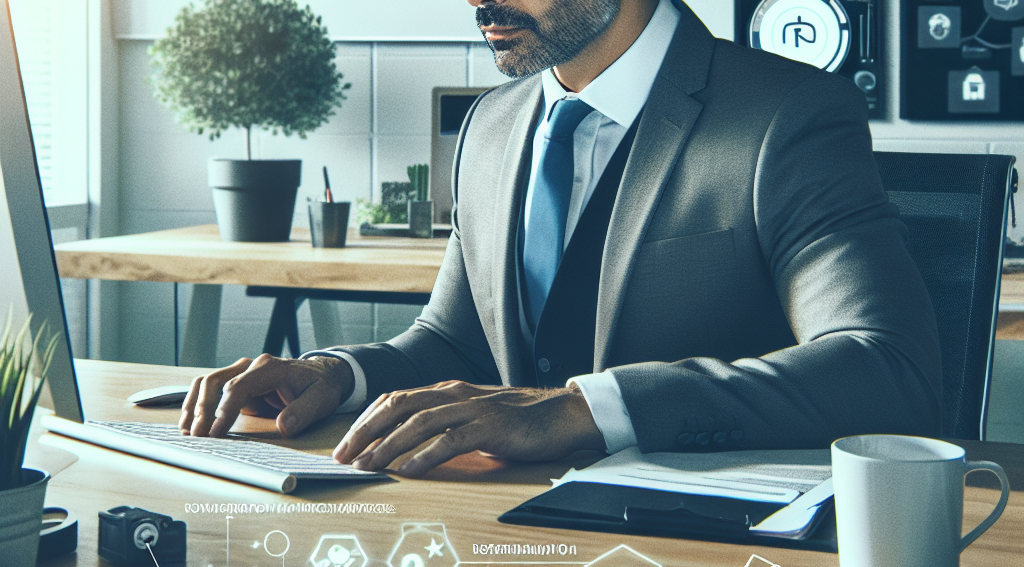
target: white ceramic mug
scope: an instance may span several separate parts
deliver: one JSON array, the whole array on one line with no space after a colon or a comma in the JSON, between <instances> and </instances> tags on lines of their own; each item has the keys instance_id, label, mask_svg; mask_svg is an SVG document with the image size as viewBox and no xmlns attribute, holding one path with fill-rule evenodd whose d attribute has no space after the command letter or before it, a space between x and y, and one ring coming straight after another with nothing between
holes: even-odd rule
<instances>
[{"instance_id":1,"label":"white ceramic mug","mask_svg":"<svg viewBox=\"0 0 1024 567\"><path fill-rule=\"evenodd\" d=\"M865 435L840 439L833 443L831 450L840 561L841 567L953 567L959 565L959 554L991 526L1003 512L1009 495L1009 484L1003 469L993 462L966 462L964 448L943 441L917 437L890 435ZM1001 497L993 512L966 536L961 537L964 477L972 470L990 470L999 477L1002 489Z\"/></svg>"}]
</instances>

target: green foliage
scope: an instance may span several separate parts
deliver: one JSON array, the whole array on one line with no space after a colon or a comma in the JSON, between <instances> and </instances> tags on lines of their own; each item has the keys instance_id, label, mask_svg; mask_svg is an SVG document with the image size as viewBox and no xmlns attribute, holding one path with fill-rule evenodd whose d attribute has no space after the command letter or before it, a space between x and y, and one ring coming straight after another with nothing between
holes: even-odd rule
<instances>
[{"instance_id":1,"label":"green foliage","mask_svg":"<svg viewBox=\"0 0 1024 567\"><path fill-rule=\"evenodd\" d=\"M360 223L383 224L401 224L408 223L408 202L417 196L410 182L382 182L381 187L381 201L378 205L363 199L357 199L357 219Z\"/></svg>"},{"instance_id":2,"label":"green foliage","mask_svg":"<svg viewBox=\"0 0 1024 567\"><path fill-rule=\"evenodd\" d=\"M263 128L289 135L295 132L301 137L325 123L346 98L344 91L352 85L340 82L343 77L334 64L335 51L321 20L308 8L300 9L295 0L206 0L205 6L198 10L191 4L180 12L166 38L156 41L149 52L157 71L152 79L158 98L176 112L178 121L188 129L215 138L230 127Z\"/></svg>"},{"instance_id":3,"label":"green foliage","mask_svg":"<svg viewBox=\"0 0 1024 567\"><path fill-rule=\"evenodd\" d=\"M30 326L31 316L11 341L12 317L10 313L0 343L0 491L21 486L21 474L28 435L37 403L60 335L56 334L50 338L36 368L41 368L37 378L32 371L47 326L45 322L37 333L28 352L24 350L26 335Z\"/></svg>"},{"instance_id":4,"label":"green foliage","mask_svg":"<svg viewBox=\"0 0 1024 567\"><path fill-rule=\"evenodd\" d=\"M385 224L393 222L388 211L382 204L376 204L367 199L357 199L357 219L360 224Z\"/></svg>"},{"instance_id":5,"label":"green foliage","mask_svg":"<svg viewBox=\"0 0 1024 567\"><path fill-rule=\"evenodd\" d=\"M409 166L406 170L414 191L416 200L421 201L429 201L429 165L424 164Z\"/></svg>"},{"instance_id":6,"label":"green foliage","mask_svg":"<svg viewBox=\"0 0 1024 567\"><path fill-rule=\"evenodd\" d=\"M429 167L426 163L407 167L409 182L385 182L381 184L381 201L378 205L366 199L357 199L357 219L359 223L382 224L404 224L409 222L408 213L408 202L414 200L425 201L429 200Z\"/></svg>"}]
</instances>

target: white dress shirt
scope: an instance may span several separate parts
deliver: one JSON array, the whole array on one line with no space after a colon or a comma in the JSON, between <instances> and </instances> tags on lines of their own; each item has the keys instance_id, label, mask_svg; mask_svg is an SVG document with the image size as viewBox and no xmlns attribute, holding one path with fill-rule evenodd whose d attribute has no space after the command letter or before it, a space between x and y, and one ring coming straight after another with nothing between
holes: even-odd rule
<instances>
[{"instance_id":1,"label":"white dress shirt","mask_svg":"<svg viewBox=\"0 0 1024 567\"><path fill-rule=\"evenodd\" d=\"M579 98L595 110L580 124L574 136L575 173L564 240L566 246L609 161L645 104L680 19L680 14L669 0L661 0L644 31L627 51L578 94L565 91L550 68L542 73L545 114L534 135L533 171L537 170L544 136L549 126L548 119L555 103L564 98ZM637 444L636 436L619 388L611 371L575 377L569 380L580 388L604 437L607 451L613 453ZM356 411L365 405L367 392L365 374L356 359L344 352L315 350L303 354L300 358L327 356L344 359L351 365L355 378L355 391L338 409L338 413ZM530 204L534 192L535 180L532 174L527 187L524 228L528 232Z\"/></svg>"}]
</instances>

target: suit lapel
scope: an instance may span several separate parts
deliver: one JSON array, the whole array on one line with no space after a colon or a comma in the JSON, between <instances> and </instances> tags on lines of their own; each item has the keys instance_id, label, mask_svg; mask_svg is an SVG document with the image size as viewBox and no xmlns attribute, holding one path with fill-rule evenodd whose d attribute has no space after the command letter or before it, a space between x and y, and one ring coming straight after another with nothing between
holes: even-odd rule
<instances>
[{"instance_id":1,"label":"suit lapel","mask_svg":"<svg viewBox=\"0 0 1024 567\"><path fill-rule=\"evenodd\" d=\"M634 145L627 163L609 224L603 257L597 307L594 370L600 371L608 367L612 340L632 267L657 206L703 106L689 95L703 89L706 83L715 41L697 17L684 5L677 3L681 13L679 25L643 111Z\"/></svg>"},{"instance_id":2,"label":"suit lapel","mask_svg":"<svg viewBox=\"0 0 1024 567\"><path fill-rule=\"evenodd\" d=\"M526 357L519 339L522 334L519 317L519 292L517 282L517 238L522 196L529 173L532 150L532 134L539 115L543 100L540 81L538 77L515 118L506 147L496 189L494 226L496 231L492 265L496 268L492 275L497 310L495 314L496 338L499 343L497 355L505 357L509 374L503 378L509 385L523 385L516 382L524 376L534 376L532 369L522 368L522 362Z\"/></svg>"}]
</instances>

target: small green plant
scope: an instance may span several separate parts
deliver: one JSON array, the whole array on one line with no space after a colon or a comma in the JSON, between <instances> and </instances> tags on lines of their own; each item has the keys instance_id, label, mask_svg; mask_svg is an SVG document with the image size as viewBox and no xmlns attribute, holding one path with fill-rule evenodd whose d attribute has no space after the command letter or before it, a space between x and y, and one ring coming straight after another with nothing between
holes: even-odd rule
<instances>
[{"instance_id":1,"label":"small green plant","mask_svg":"<svg viewBox=\"0 0 1024 567\"><path fill-rule=\"evenodd\" d=\"M368 199L360 199L356 200L357 208L357 219L360 224L385 224L391 222L390 216L385 207L381 204L377 204Z\"/></svg>"},{"instance_id":2,"label":"small green plant","mask_svg":"<svg viewBox=\"0 0 1024 567\"><path fill-rule=\"evenodd\" d=\"M21 487L23 463L29 430L32 423L34 413L60 335L56 334L50 338L43 354L37 353L46 331L47 326L45 322L34 337L30 351L24 352L24 341L30 327L31 314L12 342L11 335L13 317L9 312L7 322L0 343L0 491ZM39 370L38 376L33 373L33 365Z\"/></svg>"},{"instance_id":3,"label":"small green plant","mask_svg":"<svg viewBox=\"0 0 1024 567\"><path fill-rule=\"evenodd\" d=\"M381 187L381 203L376 203L363 199L357 199L357 218L360 223L381 224L401 224L408 223L408 202L416 198L417 194L411 182L382 182Z\"/></svg>"},{"instance_id":4,"label":"small green plant","mask_svg":"<svg viewBox=\"0 0 1024 567\"><path fill-rule=\"evenodd\" d=\"M238 127L246 131L246 157L251 160L251 134L253 128L263 128L289 135L296 132L300 137L324 124L346 97L344 91L350 88L334 64L335 51L320 17L313 14L309 7L301 10L295 0L206 0L204 8L198 10L191 4L183 9L166 37L155 42L149 52L157 71L152 79L158 98L176 113L178 121L189 130L217 138L227 128Z\"/></svg>"},{"instance_id":5,"label":"small green plant","mask_svg":"<svg viewBox=\"0 0 1024 567\"><path fill-rule=\"evenodd\" d=\"M425 164L409 166L406 170L415 195L416 200L421 201L425 201L429 200L429 166Z\"/></svg>"}]
</instances>

